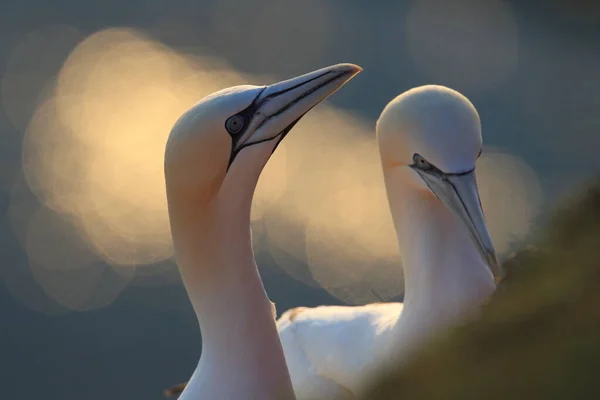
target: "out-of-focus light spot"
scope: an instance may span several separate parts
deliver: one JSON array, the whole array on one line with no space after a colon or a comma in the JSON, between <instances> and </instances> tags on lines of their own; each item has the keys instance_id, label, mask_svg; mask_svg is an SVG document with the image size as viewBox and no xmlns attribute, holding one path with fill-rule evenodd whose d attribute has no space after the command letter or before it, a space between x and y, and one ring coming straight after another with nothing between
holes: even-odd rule
<instances>
[{"instance_id":1,"label":"out-of-focus light spot","mask_svg":"<svg viewBox=\"0 0 600 400\"><path fill-rule=\"evenodd\" d=\"M535 173L523 160L508 154L496 152L483 153L477 164L476 172L481 201L490 234L493 240L497 251L501 254L512 250L511 246L519 243L531 229L532 223L541 210L542 196L541 186Z\"/></svg>"},{"instance_id":2,"label":"out-of-focus light spot","mask_svg":"<svg viewBox=\"0 0 600 400\"><path fill-rule=\"evenodd\" d=\"M253 221L262 219L265 214L279 199L286 192L287 182L287 146L282 141L269 160L262 172L257 185L256 192L259 194L255 198L252 205L251 216Z\"/></svg>"},{"instance_id":3,"label":"out-of-focus light spot","mask_svg":"<svg viewBox=\"0 0 600 400\"><path fill-rule=\"evenodd\" d=\"M305 220L302 215L290 210L286 210L284 204L287 199L284 199L277 207L272 209L266 214L263 222L266 239L262 244L267 248L270 255L277 265L291 276L301 282L309 286L318 287L319 285L314 279L307 264L306 253L306 237L304 229Z\"/></svg>"},{"instance_id":4,"label":"out-of-focus light spot","mask_svg":"<svg viewBox=\"0 0 600 400\"><path fill-rule=\"evenodd\" d=\"M48 207L58 212L69 214L77 214L79 210L79 198L83 196L84 186L81 184L84 180L86 170L85 165L91 150L78 141L70 131L68 126L62 123L58 117L57 103L55 98L50 98L41 104L37 109L28 127L23 140L23 172L31 189L40 200Z\"/></svg>"},{"instance_id":5,"label":"out-of-focus light spot","mask_svg":"<svg viewBox=\"0 0 600 400\"><path fill-rule=\"evenodd\" d=\"M85 242L70 223L60 214L55 213L45 207L39 207L30 217L27 232L25 247L29 260L49 270L63 271L79 268L84 268L88 265L98 260L87 247Z\"/></svg>"},{"instance_id":6,"label":"out-of-focus light spot","mask_svg":"<svg viewBox=\"0 0 600 400\"><path fill-rule=\"evenodd\" d=\"M116 269L98 261L80 268L61 270L50 270L30 259L30 268L36 280L42 287L46 294L60 304L72 310L85 311L105 307L112 303L127 286L134 276L135 272L134 268L122 268Z\"/></svg>"},{"instance_id":7,"label":"out-of-focus light spot","mask_svg":"<svg viewBox=\"0 0 600 400\"><path fill-rule=\"evenodd\" d=\"M51 91L54 77L58 72L62 64L69 53L82 38L81 33L76 28L67 26L54 25L45 27L30 33L21 40L14 49L8 60L4 74L0 83L0 96L3 108L11 123L20 130L24 130L36 107L47 92Z\"/></svg>"},{"instance_id":8,"label":"out-of-focus light spot","mask_svg":"<svg viewBox=\"0 0 600 400\"><path fill-rule=\"evenodd\" d=\"M163 166L164 145L173 123L186 109L203 96L229 85L233 81L244 82L241 76L226 70L215 69L212 60L190 60L132 30L110 29L88 37L70 54L59 74L53 96L37 110L27 130L24 149L24 171L33 190L49 207L59 212L72 215L96 252L108 262L118 265L136 265L153 263L171 257L172 251L164 187Z\"/></svg>"},{"instance_id":9,"label":"out-of-focus light spot","mask_svg":"<svg viewBox=\"0 0 600 400\"><path fill-rule=\"evenodd\" d=\"M350 304L362 304L386 300L402 292L403 286L402 266L382 179L376 174L371 185L359 186L352 186L325 199L312 216L307 229L307 249L310 268L316 280L333 295Z\"/></svg>"},{"instance_id":10,"label":"out-of-focus light spot","mask_svg":"<svg viewBox=\"0 0 600 400\"><path fill-rule=\"evenodd\" d=\"M500 82L512 73L516 67L518 59L518 25L509 5L501 0L481 0L477 1L463 0L454 1L434 0L417 0L407 16L406 26L409 51L416 63L440 83L462 89L486 89Z\"/></svg>"},{"instance_id":11,"label":"out-of-focus light spot","mask_svg":"<svg viewBox=\"0 0 600 400\"><path fill-rule=\"evenodd\" d=\"M5 259L0 264L0 275L6 287L13 297L20 301L20 303L32 310L49 315L58 315L67 312L68 308L62 306L45 293L34 277L30 268L26 267L27 262L23 260L24 255L19 254L19 256ZM30 218L40 206L29 191L23 178L16 180L10 190L10 207L7 211L7 215L0 229L7 236L0 239L6 254L18 254L15 247L19 246L24 247L27 239L27 230ZM12 247L8 235L12 230L18 242Z\"/></svg>"},{"instance_id":12,"label":"out-of-focus light spot","mask_svg":"<svg viewBox=\"0 0 600 400\"><path fill-rule=\"evenodd\" d=\"M17 180L11 192L11 201L8 216L16 237L21 243L27 254L29 270L21 265L4 265L2 275L13 294L31 309L48 314L60 313L70 309L81 311L103 307L112 303L133 277L135 272L133 268L121 269L104 264L90 251L84 240L72 226L72 222L65 215L56 213L49 209L36 203L21 180Z\"/></svg>"},{"instance_id":13,"label":"out-of-focus light spot","mask_svg":"<svg viewBox=\"0 0 600 400\"><path fill-rule=\"evenodd\" d=\"M245 83L253 79L239 74L217 59L176 53L138 33L127 29L110 29L95 34L82 41L69 56L59 74L55 88L37 109L29 124L24 140L23 169L30 187L42 202L57 213L51 217L44 213L44 222L54 219L68 222L71 233L52 231L58 227L52 224L41 224L42 229L18 234L30 257L32 271L50 296L59 291L58 301L69 308L80 309L99 305L100 300L109 301L110 297L95 295L99 300L91 303L80 290L60 286L74 284L73 277L87 282L85 289L92 294L92 282L107 274L90 262L90 276L74 270L87 268L75 262L81 257L94 259L87 248L113 266L148 266L127 271L117 268L111 273L120 290L136 273L132 284L154 285L160 282L179 282L179 277L171 263L156 263L171 257L172 251L164 187L163 166L164 146L172 124L187 108L204 96L228 86ZM258 185L251 217L256 225L285 192L287 175L286 145L282 144L269 162ZM79 246L74 246L71 254L60 246L51 248L52 240L43 241L49 236L78 238L86 249L81 254ZM62 269L73 270L67 277ZM51 257L43 258L46 251Z\"/></svg>"},{"instance_id":14,"label":"out-of-focus light spot","mask_svg":"<svg viewBox=\"0 0 600 400\"><path fill-rule=\"evenodd\" d=\"M39 285L33 276L30 268L25 268L20 264L21 260L15 260L15 262L3 262L0 268L0 275L9 293L23 305L33 311L52 316L68 313L69 309L61 305L49 296L46 293Z\"/></svg>"},{"instance_id":15,"label":"out-of-focus light spot","mask_svg":"<svg viewBox=\"0 0 600 400\"><path fill-rule=\"evenodd\" d=\"M361 120L349 114L321 105L305 117L285 140L288 152L288 189L276 205L276 209L264 217L271 255L289 274L308 284L317 283L335 296L349 303L358 304L390 298L402 291L402 276L397 247L386 200L378 154L372 129Z\"/></svg>"}]
</instances>

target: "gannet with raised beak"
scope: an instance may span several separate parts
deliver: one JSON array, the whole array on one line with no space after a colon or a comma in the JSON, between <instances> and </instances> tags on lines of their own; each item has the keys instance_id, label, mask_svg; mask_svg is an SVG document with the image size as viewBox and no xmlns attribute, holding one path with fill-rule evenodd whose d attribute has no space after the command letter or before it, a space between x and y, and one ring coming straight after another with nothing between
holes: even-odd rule
<instances>
[{"instance_id":1,"label":"gannet with raised beak","mask_svg":"<svg viewBox=\"0 0 600 400\"><path fill-rule=\"evenodd\" d=\"M168 139L165 156L165 175L169 215L176 258L183 281L199 322L203 343L200 361L180 399L185 400L290 400L295 398L276 327L272 306L264 290L253 255L250 227L250 209L254 191L262 169L279 143L305 113L337 90L362 70L357 65L339 64L266 87L239 86L223 90L206 97L184 114L175 124Z\"/></svg>"},{"instance_id":2,"label":"gannet with raised beak","mask_svg":"<svg viewBox=\"0 0 600 400\"><path fill-rule=\"evenodd\" d=\"M422 86L408 91L397 97L386 106L377 122L377 136L388 199L404 266L405 284L404 303L384 303L355 307L324 306L311 309L301 308L290 310L282 315L277 324L296 395L299 400L334 398L349 399L358 397L369 382L388 362L407 359L411 352L430 338L478 309L495 289L494 273L500 274L493 245L485 223L475 177L475 164L482 150L482 136L479 116L471 102L458 92L441 86Z\"/></svg>"}]
</instances>

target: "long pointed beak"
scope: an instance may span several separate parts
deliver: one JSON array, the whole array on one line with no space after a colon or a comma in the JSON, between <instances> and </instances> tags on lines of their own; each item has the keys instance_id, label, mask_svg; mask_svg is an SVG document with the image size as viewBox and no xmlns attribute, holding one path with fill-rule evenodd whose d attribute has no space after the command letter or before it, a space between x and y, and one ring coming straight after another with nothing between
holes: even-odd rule
<instances>
[{"instance_id":1,"label":"long pointed beak","mask_svg":"<svg viewBox=\"0 0 600 400\"><path fill-rule=\"evenodd\" d=\"M352 64L337 64L304 75L267 86L254 101L249 110L252 114L249 125L243 134L235 144L234 153L249 145L270 140L279 136L279 141L288 133L298 120L314 107L335 92L355 76L362 71L362 67Z\"/></svg>"},{"instance_id":2,"label":"long pointed beak","mask_svg":"<svg viewBox=\"0 0 600 400\"><path fill-rule=\"evenodd\" d=\"M502 271L498 261L491 237L487 228L477 186L474 169L465 173L455 174L451 174L437 173L433 174L415 169L428 186L444 205L462 221L467 228L468 232L478 251L483 259L487 264L498 282L502 275Z\"/></svg>"}]
</instances>

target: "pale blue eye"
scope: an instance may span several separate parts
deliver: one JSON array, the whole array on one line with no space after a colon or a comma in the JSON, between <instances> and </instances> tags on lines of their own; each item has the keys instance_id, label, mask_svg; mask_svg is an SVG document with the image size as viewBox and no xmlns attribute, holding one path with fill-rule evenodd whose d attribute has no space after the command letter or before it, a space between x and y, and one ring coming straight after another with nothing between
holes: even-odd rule
<instances>
[{"instance_id":1,"label":"pale blue eye","mask_svg":"<svg viewBox=\"0 0 600 400\"><path fill-rule=\"evenodd\" d=\"M428 170L433 168L432 164L431 164L421 156L418 154L414 154L413 158L413 162L414 166L420 169L424 170Z\"/></svg>"},{"instance_id":2,"label":"pale blue eye","mask_svg":"<svg viewBox=\"0 0 600 400\"><path fill-rule=\"evenodd\" d=\"M238 115L231 116L233 117L228 118L225 124L225 126L227 130L230 134L236 134L242 131L244 127L245 123L244 119L242 116Z\"/></svg>"}]
</instances>

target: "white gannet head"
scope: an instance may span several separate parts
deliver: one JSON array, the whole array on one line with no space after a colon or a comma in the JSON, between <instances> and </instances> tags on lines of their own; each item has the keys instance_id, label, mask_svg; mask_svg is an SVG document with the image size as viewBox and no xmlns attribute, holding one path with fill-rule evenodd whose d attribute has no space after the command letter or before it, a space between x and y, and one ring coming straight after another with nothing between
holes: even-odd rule
<instances>
[{"instance_id":1,"label":"white gannet head","mask_svg":"<svg viewBox=\"0 0 600 400\"><path fill-rule=\"evenodd\" d=\"M338 64L268 86L238 86L222 90L206 97L186 112L173 127L167 143L165 157L165 175L168 193L172 196L179 194L198 205L211 200L227 185L227 197L234 197L247 193L250 186L252 192L262 169L279 143L304 114L337 90L363 69L353 64Z\"/></svg>"},{"instance_id":2,"label":"white gannet head","mask_svg":"<svg viewBox=\"0 0 600 400\"><path fill-rule=\"evenodd\" d=\"M384 171L403 169L404 182L413 188L436 197L453 213L458 217L467 228L471 238L481 255L495 275L499 278L500 272L493 244L486 225L479 197L475 175L475 164L482 151L482 140L480 118L473 104L461 94L443 86L428 85L409 90L393 99L384 109L377 122L377 135L382 164Z\"/></svg>"}]
</instances>

